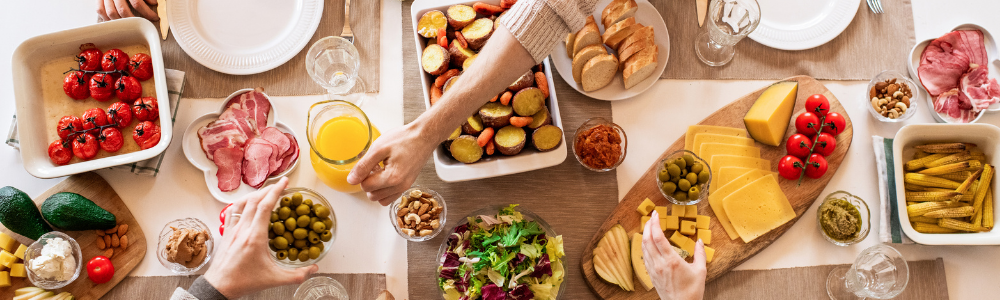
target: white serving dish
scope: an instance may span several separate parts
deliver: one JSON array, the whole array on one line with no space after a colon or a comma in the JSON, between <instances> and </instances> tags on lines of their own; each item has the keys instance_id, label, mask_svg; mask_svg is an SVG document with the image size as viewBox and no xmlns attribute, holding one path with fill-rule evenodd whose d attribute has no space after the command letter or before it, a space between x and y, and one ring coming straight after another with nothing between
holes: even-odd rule
<instances>
[{"instance_id":1,"label":"white serving dish","mask_svg":"<svg viewBox=\"0 0 1000 300\"><path fill-rule=\"evenodd\" d=\"M1000 128L989 124L911 124L901 128L896 135L893 142L893 150L894 163L897 213L901 227L906 235L915 242L927 245L1000 245L1000 230L978 233L930 234L919 233L914 230L907 217L903 165L905 161L912 157L915 151L913 147L922 144L932 142L966 142L976 144L986 155L991 161L990 165L995 165L996 160L1000 155L1000 148L997 144L1000 139ZM997 191L997 180L993 180L993 190ZM1000 204L994 202L994 210L1000 209Z\"/></svg>"},{"instance_id":2,"label":"white serving dish","mask_svg":"<svg viewBox=\"0 0 1000 300\"><path fill-rule=\"evenodd\" d=\"M762 12L760 24L748 37L761 44L773 48L783 50L806 50L822 45L839 36L851 23L859 10L860 1L856 0L812 1L788 0L758 0Z\"/></svg>"},{"instance_id":3,"label":"white serving dish","mask_svg":"<svg viewBox=\"0 0 1000 300\"><path fill-rule=\"evenodd\" d=\"M218 179L216 175L218 168L214 162L207 157L201 146L198 130L219 117L226 110L226 104L233 98L246 92L253 91L250 87L233 92L223 101L218 112L206 114L194 120L185 130L182 140L182 147L185 156L191 164L204 172L206 185L213 197L224 203L232 203L246 195L258 190L242 182L238 189L228 192L223 192L218 187ZM299 138L291 128L283 123L276 121L274 102L272 102L267 122L268 127L275 127L282 131L296 136L296 143ZM275 183L279 179L288 175L295 169L302 158L302 147L299 147L299 157L284 172L267 178L263 186ZM265 97L270 101L270 97L265 93Z\"/></svg>"},{"instance_id":4,"label":"white serving dish","mask_svg":"<svg viewBox=\"0 0 1000 300\"><path fill-rule=\"evenodd\" d=\"M530 171L554 166L563 162L567 156L567 148L566 143L572 140L565 137L566 130L561 119L551 68L550 60L546 59L543 63L550 93L548 106L552 119L552 124L563 130L564 134L563 142L556 149L546 152L540 152L530 147L526 147L520 154L513 156L493 156L472 164L465 164L457 161L448 156L441 147L437 147L433 154L436 172L443 181L450 182L456 182L494 177ZM471 5L477 1L457 0L415 0L412 6L412 26L416 29L420 16L431 10L440 10L444 12L450 5L459 4ZM421 79L425 102L425 107L430 108L429 95L429 88L435 78L421 70ZM418 58L426 44L426 39L414 32L414 36ZM481 2L498 5L500 0L489 0Z\"/></svg>"},{"instance_id":5,"label":"white serving dish","mask_svg":"<svg viewBox=\"0 0 1000 300\"><path fill-rule=\"evenodd\" d=\"M21 157L26 171L37 178L54 178L101 169L113 166L137 162L152 158L164 152L172 139L172 123L171 112L159 34L156 28L147 20L140 18L126 18L42 35L31 38L21 43L14 52L12 60L14 91L16 107ZM48 157L47 148L52 141L47 140L46 127L47 122L55 122L59 120L47 118L44 108L38 100L43 98L40 80L42 65L53 60L74 55L80 52L79 46L85 43L93 43L97 45L115 45L144 44L148 45L154 73L153 77L159 108L159 119L161 130L160 142L154 147L125 154L60 166L54 165ZM131 138L131 133L123 133L127 138Z\"/></svg>"},{"instance_id":6,"label":"white serving dish","mask_svg":"<svg viewBox=\"0 0 1000 300\"><path fill-rule=\"evenodd\" d=\"M630 89L625 89L624 80L620 71L615 76L611 83L600 89L585 93L573 77L572 61L565 49L565 42L559 42L551 54L550 58L564 81L580 93L592 98L611 101L629 99L645 92L660 78L668 62L670 53L670 37L664 21L653 5L646 0L636 0L638 7L635 16L636 22L654 28L654 39L658 49L657 63L656 70L647 78ZM600 20L602 10L613 0L601 0L595 6L594 16L595 20ZM605 28L601 22L596 22L603 35ZM606 50L617 55L616 51L605 45Z\"/></svg>"},{"instance_id":7,"label":"white serving dish","mask_svg":"<svg viewBox=\"0 0 1000 300\"><path fill-rule=\"evenodd\" d=\"M944 123L951 123L950 118L946 119L934 110L933 105L934 98L927 92L919 78L917 69L919 66L921 55L929 43L937 38L927 39L915 45L909 53L907 64L910 77L916 82L919 87L925 91L924 95L928 104L928 109L937 122ZM983 34L984 45L988 58L987 68L991 64L995 64L1000 63L998 59L998 50L996 42L988 30L981 26L974 24L962 24L949 31L962 30L980 30ZM990 78L995 78L1000 79L1000 73L997 72L997 67L992 67L989 73ZM1000 104L993 104L986 110L989 112L1000 110ZM985 113L985 112L979 114L971 123L977 122ZM947 33L941 33L942 36Z\"/></svg>"}]
</instances>

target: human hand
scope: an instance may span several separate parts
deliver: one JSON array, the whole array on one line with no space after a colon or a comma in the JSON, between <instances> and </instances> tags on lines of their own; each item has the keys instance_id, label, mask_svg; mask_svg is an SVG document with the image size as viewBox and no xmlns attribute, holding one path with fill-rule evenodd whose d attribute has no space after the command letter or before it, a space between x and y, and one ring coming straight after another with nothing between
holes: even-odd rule
<instances>
[{"instance_id":1,"label":"human hand","mask_svg":"<svg viewBox=\"0 0 1000 300\"><path fill-rule=\"evenodd\" d=\"M439 141L421 135L419 130L414 127L415 122L383 135L373 142L368 152L355 166L347 178L347 182L351 184L360 184L370 200L379 202L382 206L387 206L412 185L433 149L437 146ZM380 167L379 162L384 163L384 167Z\"/></svg>"},{"instance_id":2,"label":"human hand","mask_svg":"<svg viewBox=\"0 0 1000 300\"><path fill-rule=\"evenodd\" d=\"M157 5L157 0L97 0L97 13L101 21L107 21L135 16L132 12L133 6L140 16L151 21L158 21L159 17L155 11L148 6L151 5Z\"/></svg>"},{"instance_id":3,"label":"human hand","mask_svg":"<svg viewBox=\"0 0 1000 300\"><path fill-rule=\"evenodd\" d=\"M207 281L227 298L234 299L276 286L302 283L309 275L318 271L318 265L312 265L295 269L289 269L279 266L271 260L267 239L271 213L279 198L280 193L287 187L288 179L283 177L278 183L249 194L232 205L227 212L232 221L233 213L240 212L239 219L231 226L227 226L225 232L230 234L223 237L223 246L214 254L215 260L204 276Z\"/></svg>"},{"instance_id":4,"label":"human hand","mask_svg":"<svg viewBox=\"0 0 1000 300\"><path fill-rule=\"evenodd\" d=\"M660 299L671 300L682 300L703 299L706 276L706 259L703 242L699 239L696 243L693 263L689 264L676 253L660 229L658 212L654 212L644 226L642 247L645 265Z\"/></svg>"}]
</instances>

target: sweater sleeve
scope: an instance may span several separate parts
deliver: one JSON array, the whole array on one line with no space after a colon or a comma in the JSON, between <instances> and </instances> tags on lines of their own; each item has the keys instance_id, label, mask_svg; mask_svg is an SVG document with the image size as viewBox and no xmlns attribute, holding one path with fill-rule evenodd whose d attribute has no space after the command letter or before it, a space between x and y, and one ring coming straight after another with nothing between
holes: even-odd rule
<instances>
[{"instance_id":1,"label":"sweater sleeve","mask_svg":"<svg viewBox=\"0 0 1000 300\"><path fill-rule=\"evenodd\" d=\"M226 297L216 290L203 276L199 276L189 288L187 291L179 287L175 291L170 300L228 300Z\"/></svg>"},{"instance_id":2,"label":"sweater sleeve","mask_svg":"<svg viewBox=\"0 0 1000 300\"><path fill-rule=\"evenodd\" d=\"M591 14L596 4L596 0L520 0L499 20L500 24L506 27L530 54L536 63L540 63L565 36L571 32L577 31L585 25L587 16Z\"/></svg>"}]
</instances>

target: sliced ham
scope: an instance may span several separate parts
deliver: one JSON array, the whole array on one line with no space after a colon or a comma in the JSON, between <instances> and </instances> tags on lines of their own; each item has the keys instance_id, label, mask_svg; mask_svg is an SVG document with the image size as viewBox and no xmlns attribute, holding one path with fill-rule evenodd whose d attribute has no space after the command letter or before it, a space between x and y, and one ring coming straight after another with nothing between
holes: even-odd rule
<instances>
[{"instance_id":1,"label":"sliced ham","mask_svg":"<svg viewBox=\"0 0 1000 300\"><path fill-rule=\"evenodd\" d=\"M268 158L269 168L268 177L272 174L279 168L281 164L280 155L283 153L278 146L264 139L260 138L255 138L248 141L247 145L256 144L260 144L268 146L272 148L271 154Z\"/></svg>"},{"instance_id":2,"label":"sliced ham","mask_svg":"<svg viewBox=\"0 0 1000 300\"><path fill-rule=\"evenodd\" d=\"M250 137L257 136L259 133L256 128L255 121L250 117L250 113L239 104L237 103L232 103L218 118L224 120L229 120L239 125L239 129L246 135Z\"/></svg>"},{"instance_id":3,"label":"sliced ham","mask_svg":"<svg viewBox=\"0 0 1000 300\"><path fill-rule=\"evenodd\" d=\"M264 94L257 90L249 91L232 98L227 104L227 108L237 103L241 109L248 113L250 119L254 119L252 123L256 125L257 132L263 131L267 126L267 121L271 106L270 102Z\"/></svg>"},{"instance_id":4,"label":"sliced ham","mask_svg":"<svg viewBox=\"0 0 1000 300\"><path fill-rule=\"evenodd\" d=\"M934 107L935 111L944 116L950 117L958 122L965 123L971 122L973 120L978 116L979 112L972 110L972 105L968 99L956 88L940 94L934 101Z\"/></svg>"},{"instance_id":5,"label":"sliced ham","mask_svg":"<svg viewBox=\"0 0 1000 300\"><path fill-rule=\"evenodd\" d=\"M226 192L236 190L241 185L242 171L242 166L244 158L244 150L234 147L220 148L215 151L215 162L218 167L217 175L218 183L218 187L221 191Z\"/></svg>"},{"instance_id":6,"label":"sliced ham","mask_svg":"<svg viewBox=\"0 0 1000 300\"><path fill-rule=\"evenodd\" d=\"M962 40L962 34L958 32L952 32L930 42L924 50L921 56L920 64L918 67L918 76L920 81L932 96L936 96L958 86L958 81L968 68L970 60Z\"/></svg>"},{"instance_id":7,"label":"sliced ham","mask_svg":"<svg viewBox=\"0 0 1000 300\"><path fill-rule=\"evenodd\" d=\"M992 79L988 78L988 67L974 65L969 71L961 77L960 87L963 96L969 100L970 104L974 110L979 111L986 109L991 105L1000 101L1000 85L998 85L996 79Z\"/></svg>"},{"instance_id":8,"label":"sliced ham","mask_svg":"<svg viewBox=\"0 0 1000 300\"><path fill-rule=\"evenodd\" d=\"M278 146L280 156L283 157L290 147L290 141L286 135L281 131L274 127L266 127L261 133L260 138L268 141Z\"/></svg>"},{"instance_id":9,"label":"sliced ham","mask_svg":"<svg viewBox=\"0 0 1000 300\"><path fill-rule=\"evenodd\" d=\"M285 134L290 141L291 141L289 151L284 154L281 165L278 171L275 171L279 174L285 172L297 159L299 155L299 148L296 140L293 135L286 133Z\"/></svg>"},{"instance_id":10,"label":"sliced ham","mask_svg":"<svg viewBox=\"0 0 1000 300\"><path fill-rule=\"evenodd\" d=\"M226 148L230 147L241 148L248 137L240 130L238 125L234 122L229 120L216 120L199 129L198 134L202 148L208 158L214 161L214 152L221 148Z\"/></svg>"},{"instance_id":11,"label":"sliced ham","mask_svg":"<svg viewBox=\"0 0 1000 300\"><path fill-rule=\"evenodd\" d=\"M248 143L244 153L244 158L242 166L242 178L243 182L255 188L260 188L264 183L270 173L270 158L274 150L273 146L263 143Z\"/></svg>"}]
</instances>

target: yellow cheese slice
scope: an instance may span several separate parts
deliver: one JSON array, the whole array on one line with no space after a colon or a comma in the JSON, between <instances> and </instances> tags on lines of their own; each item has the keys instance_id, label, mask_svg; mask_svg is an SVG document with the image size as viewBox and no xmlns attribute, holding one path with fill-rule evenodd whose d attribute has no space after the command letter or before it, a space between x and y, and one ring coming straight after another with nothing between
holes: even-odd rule
<instances>
[{"instance_id":1,"label":"yellow cheese slice","mask_svg":"<svg viewBox=\"0 0 1000 300\"><path fill-rule=\"evenodd\" d=\"M756 168L734 167L721 167L719 173L715 175L719 178L719 183L722 183L718 186L713 186L713 192L723 185L724 185L730 182L734 179L753 170L757 170Z\"/></svg>"},{"instance_id":2,"label":"yellow cheese slice","mask_svg":"<svg viewBox=\"0 0 1000 300\"><path fill-rule=\"evenodd\" d=\"M765 176L737 190L723 199L723 207L733 226L744 242L748 243L795 218L795 212L779 186L777 179L773 176Z\"/></svg>"},{"instance_id":3,"label":"yellow cheese slice","mask_svg":"<svg viewBox=\"0 0 1000 300\"><path fill-rule=\"evenodd\" d=\"M722 225L731 240L738 238L739 234L736 232L731 223L727 213L724 209L723 204L723 200L733 192L767 175L763 170L755 169L750 172L744 174L734 179L727 184L721 187L716 191L709 194L709 203L718 220Z\"/></svg>"},{"instance_id":4,"label":"yellow cheese slice","mask_svg":"<svg viewBox=\"0 0 1000 300\"><path fill-rule=\"evenodd\" d=\"M774 146L778 146L782 141L787 129L796 99L798 82L792 81L785 81L776 83L767 88L758 98L744 117L744 122L746 127L752 138L764 144Z\"/></svg>"},{"instance_id":5,"label":"yellow cheese slice","mask_svg":"<svg viewBox=\"0 0 1000 300\"><path fill-rule=\"evenodd\" d=\"M707 143L714 143L729 144L750 146L754 146L754 140L750 138L747 138L734 135L728 135L709 133L700 133L694 136L692 151L699 156L703 156L700 153L701 145Z\"/></svg>"},{"instance_id":6,"label":"yellow cheese slice","mask_svg":"<svg viewBox=\"0 0 1000 300\"><path fill-rule=\"evenodd\" d=\"M743 129L728 127L705 125L690 125L685 136L685 150L694 152L694 140L696 135L702 133L711 133L723 135L733 135L743 137L749 137L748 133Z\"/></svg>"},{"instance_id":7,"label":"yellow cheese slice","mask_svg":"<svg viewBox=\"0 0 1000 300\"><path fill-rule=\"evenodd\" d=\"M707 161L712 157L716 155L733 155L760 158L760 149L754 146L739 145L715 143L706 143L701 145L700 153L702 153L701 158Z\"/></svg>"},{"instance_id":8,"label":"yellow cheese slice","mask_svg":"<svg viewBox=\"0 0 1000 300\"><path fill-rule=\"evenodd\" d=\"M717 189L712 186L718 186L720 187L726 184L718 180L718 175L722 167L735 167L759 169L759 170L770 171L770 161L762 159L744 156L728 155L714 155L709 161L712 177L709 189L710 193Z\"/></svg>"}]
</instances>

